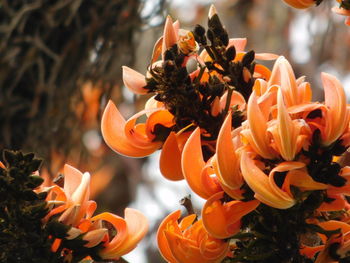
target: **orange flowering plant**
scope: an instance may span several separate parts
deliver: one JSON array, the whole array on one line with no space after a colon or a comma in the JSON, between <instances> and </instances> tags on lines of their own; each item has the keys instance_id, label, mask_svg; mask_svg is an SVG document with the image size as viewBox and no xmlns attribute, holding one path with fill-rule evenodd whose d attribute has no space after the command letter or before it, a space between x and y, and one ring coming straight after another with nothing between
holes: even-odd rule
<instances>
[{"instance_id":1,"label":"orange flowering plant","mask_svg":"<svg viewBox=\"0 0 350 263\"><path fill-rule=\"evenodd\" d=\"M253 51L244 52L246 39L230 39L213 6L209 10L208 30L197 24L193 31L180 30L179 22L167 18L163 35L155 45L150 65L145 76L127 67L123 67L124 85L137 94L154 94L146 103L145 109L126 121L112 102L108 103L102 118L102 131L104 139L113 150L121 154L133 157L143 157L161 148L160 170L167 179L174 180L185 179L193 192L206 200L199 217L191 212L182 218L179 210L165 217L158 230L157 237L159 249L164 259L171 263L213 262L350 262L349 243L349 206L350 184L348 180L350 168L342 161L350 144L349 109L343 88L338 79L328 73L322 73L321 78L325 95L325 102L312 102L312 89L304 76L296 77L292 67L286 58L267 53L257 54ZM297 8L305 8L317 3L314 1L285 1ZM277 59L271 71L263 65L255 63L255 59ZM146 115L146 122L137 123L136 119L142 115ZM195 67L190 70L189 61L195 61Z\"/></svg>"},{"instance_id":2,"label":"orange flowering plant","mask_svg":"<svg viewBox=\"0 0 350 263\"><path fill-rule=\"evenodd\" d=\"M52 234L53 243L51 248L53 252L62 251L68 260L73 258L89 256L97 260L118 259L123 255L129 252L136 247L137 243L144 237L148 229L148 222L144 215L135 209L125 208L125 219L108 212L104 212L98 215L93 216L97 206L95 201L89 200L90 186L90 173L83 173L71 166L66 164L64 167L64 188L57 185L41 188L39 191L49 191L46 200L49 205L49 213L45 216L44 220L49 226L65 228L65 232L58 235ZM113 228L112 230L103 223L108 222Z\"/></svg>"},{"instance_id":3,"label":"orange flowering plant","mask_svg":"<svg viewBox=\"0 0 350 263\"><path fill-rule=\"evenodd\" d=\"M112 101L107 104L102 119L102 134L107 144L116 152L130 157L144 157L161 148L160 167L162 174L169 180L180 180L186 177L181 168L181 158L185 143L196 128L200 128L201 140L200 144L208 157L213 154L218 133L225 116L231 107L236 106L233 115L235 126L239 126L244 117L242 113L254 83L254 78L258 77L269 80L270 72L264 65L254 63L254 59L276 59L275 54L257 54L253 51L245 52L246 39L229 39L226 29L222 25L213 6L209 14L207 37L205 29L199 25L192 31L181 29L178 21L173 22L171 18L167 16L163 35L155 44L150 65L145 76L126 66L123 67L123 80L126 87L137 94L154 94L146 103L145 109L131 117L126 121ZM137 119L145 114L147 118L144 123L136 123ZM196 65L191 72L186 69L192 60Z\"/></svg>"},{"instance_id":4,"label":"orange flowering plant","mask_svg":"<svg viewBox=\"0 0 350 263\"><path fill-rule=\"evenodd\" d=\"M122 256L134 249L139 242L145 235L148 229L148 222L144 215L135 209L125 208L125 218L106 212L93 216L94 212L97 206L95 201L89 200L90 184L90 174L81 172L69 165L64 166L64 187L47 182L39 175L38 171L41 161L34 158L34 154L23 154L19 152L4 151L4 164L0 162L0 179L2 183L0 187L0 194L2 198L0 209L0 218L1 240L8 240L0 243L0 262L13 262L13 258L18 262L79 262L84 259L103 260L118 260Z\"/></svg>"}]
</instances>

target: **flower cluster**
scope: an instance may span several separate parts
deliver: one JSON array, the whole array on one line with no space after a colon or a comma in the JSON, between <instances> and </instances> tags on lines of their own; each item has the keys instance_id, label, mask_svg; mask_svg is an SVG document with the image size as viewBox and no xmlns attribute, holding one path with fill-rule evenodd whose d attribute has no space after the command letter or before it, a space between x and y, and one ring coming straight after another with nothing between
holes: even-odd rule
<instances>
[{"instance_id":1,"label":"flower cluster","mask_svg":"<svg viewBox=\"0 0 350 263\"><path fill-rule=\"evenodd\" d=\"M349 26L350 26L350 1L348 0L336 0L339 4L339 6L332 7L332 11L337 14L344 16L346 16L345 24ZM312 6L321 4L324 0L282 0L285 2L295 8L302 9L308 8Z\"/></svg>"},{"instance_id":2,"label":"flower cluster","mask_svg":"<svg viewBox=\"0 0 350 263\"><path fill-rule=\"evenodd\" d=\"M137 243L144 237L148 229L148 223L146 218L139 211L129 208L125 208L125 219L111 213L106 212L93 216L97 206L95 201L89 200L90 184L90 173L83 173L71 166L66 164L64 167L64 188L55 185L38 189L39 192L48 192L46 200L50 210L43 220L47 225L50 230L52 242L51 251L58 252L65 257L69 263L72 259L77 261L88 256L96 260L110 259L118 259L123 255L129 252L136 247Z\"/></svg>"},{"instance_id":3,"label":"flower cluster","mask_svg":"<svg viewBox=\"0 0 350 263\"><path fill-rule=\"evenodd\" d=\"M169 263L212 262L325 262L349 260L350 232L347 197L350 187L348 180L350 168L342 163L342 158L350 144L349 110L342 85L334 76L323 72L321 77L325 94L325 103L313 102L310 84L302 77L296 78L291 66L285 58L265 53L256 55L254 51L244 52L246 39L229 39L213 5L209 11L208 30L198 24L192 32L180 29L178 21L174 22L168 16L163 35L155 45L150 65L145 76L127 67L123 68L124 85L137 94L155 94L146 102L145 109L126 121L112 102L108 103L102 118L102 132L105 140L112 149L121 154L134 157L146 156L161 148L160 167L162 173L167 179L176 180L185 179L192 190L206 201L201 213L201 220L192 214L180 219L180 211L170 214L160 225L157 236L160 252ZM254 59L277 59L271 71L264 66L256 63ZM286 1L298 8L306 8L315 1ZM135 122L142 115L146 115L146 121L142 123ZM190 70L189 61L195 61L196 67Z\"/></svg>"},{"instance_id":4,"label":"flower cluster","mask_svg":"<svg viewBox=\"0 0 350 263\"><path fill-rule=\"evenodd\" d=\"M2 201L0 207L0 227L1 231L0 238L0 262L13 262L14 258L18 262L78 262L83 259L104 260L115 260L134 249L139 242L145 235L148 229L148 222L144 215L135 209L125 208L125 219L111 213L106 212L93 216L95 210L97 206L94 200L89 200L90 184L90 173L82 173L68 164L64 166L64 188L49 182L39 175L38 170L41 164L41 160L35 159L32 153L24 154L20 152L4 151L3 158L6 164L0 163L0 194Z\"/></svg>"}]
</instances>

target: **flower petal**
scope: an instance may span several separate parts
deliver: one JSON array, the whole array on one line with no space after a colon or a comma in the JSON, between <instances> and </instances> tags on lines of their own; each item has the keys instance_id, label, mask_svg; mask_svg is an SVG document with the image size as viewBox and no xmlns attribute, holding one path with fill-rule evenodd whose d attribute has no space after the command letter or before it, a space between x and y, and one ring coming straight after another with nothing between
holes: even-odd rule
<instances>
[{"instance_id":1,"label":"flower petal","mask_svg":"<svg viewBox=\"0 0 350 263\"><path fill-rule=\"evenodd\" d=\"M218 247L222 249L217 250L216 258L205 258L202 253L199 247L191 245L189 241L181 236L169 231L165 231L165 235L170 249L176 261L168 261L174 263L179 263L177 262L186 263L200 262L203 263L219 263L225 257L228 250L228 243L225 243L220 240L215 241L222 245Z\"/></svg>"},{"instance_id":2,"label":"flower petal","mask_svg":"<svg viewBox=\"0 0 350 263\"><path fill-rule=\"evenodd\" d=\"M135 209L129 208L125 208L125 218L127 229L128 237L120 245L115 247L112 244L109 249L107 246L105 252L109 255L113 257L111 258L119 257L128 253L136 247L139 242L143 239L147 232L149 227L148 221L146 217L142 213Z\"/></svg>"},{"instance_id":3,"label":"flower petal","mask_svg":"<svg viewBox=\"0 0 350 263\"><path fill-rule=\"evenodd\" d=\"M231 201L223 204L221 200L224 196L224 192L220 192L215 194L207 200L202 210L202 217L203 223L207 231L214 237L219 239L223 239L231 237L239 231L241 226L241 218L256 208L260 203L259 201L255 200L247 202L237 201Z\"/></svg>"},{"instance_id":4,"label":"flower petal","mask_svg":"<svg viewBox=\"0 0 350 263\"><path fill-rule=\"evenodd\" d=\"M113 238L113 239L105 244L105 248L100 251L99 254L102 258L107 259L117 259L120 255L117 253L111 253L110 251L118 249L127 239L129 234L128 232L127 223L124 219L118 216L111 213L105 212L91 218L92 221L101 220L107 221L108 222L112 224L115 229L116 229L117 233Z\"/></svg>"},{"instance_id":5,"label":"flower petal","mask_svg":"<svg viewBox=\"0 0 350 263\"><path fill-rule=\"evenodd\" d=\"M200 128L198 127L191 135L187 141L184 147L182 155L182 168L183 174L191 189L197 194L201 197L205 199L209 198L212 194L216 193L220 187L219 185L215 183L214 178L209 176L206 172L206 164L203 159L202 148L201 150Z\"/></svg>"},{"instance_id":6,"label":"flower petal","mask_svg":"<svg viewBox=\"0 0 350 263\"><path fill-rule=\"evenodd\" d=\"M177 38L174 27L172 18L168 15L165 22L163 37L162 53L164 56L164 53L166 50L170 48L177 43Z\"/></svg>"},{"instance_id":7,"label":"flower petal","mask_svg":"<svg viewBox=\"0 0 350 263\"><path fill-rule=\"evenodd\" d=\"M337 195L328 195L329 198L333 199L335 199L330 202L323 202L319 208L316 210L322 212L334 211L338 211L342 210L347 206L347 202L344 197L343 195L339 194Z\"/></svg>"},{"instance_id":8,"label":"flower petal","mask_svg":"<svg viewBox=\"0 0 350 263\"><path fill-rule=\"evenodd\" d=\"M167 110L160 109L152 113L151 113L146 121L146 131L145 129L148 138L153 138L155 135L155 126L159 124L167 128L169 128L175 125L176 124L174 120L174 115L172 114Z\"/></svg>"},{"instance_id":9,"label":"flower petal","mask_svg":"<svg viewBox=\"0 0 350 263\"><path fill-rule=\"evenodd\" d=\"M159 251L164 259L171 263L177 263L177 261L174 257L170 248L166 237L165 232L170 230L177 234L180 234L181 232L177 222L181 215L181 211L177 210L166 217L161 223L158 229L157 234L157 242L159 250Z\"/></svg>"},{"instance_id":10,"label":"flower petal","mask_svg":"<svg viewBox=\"0 0 350 263\"><path fill-rule=\"evenodd\" d=\"M253 159L250 158L247 152L243 151L241 157L241 166L242 174L245 180L249 186L255 193L255 198L264 203L272 207L280 209L286 209L293 206L295 204L295 200L291 197L288 198L287 194L281 190L280 191L284 193L283 197L276 195L276 189L273 189L269 181L269 177L256 166Z\"/></svg>"},{"instance_id":11,"label":"flower petal","mask_svg":"<svg viewBox=\"0 0 350 263\"><path fill-rule=\"evenodd\" d=\"M255 91L253 91L248 101L247 114L247 118L249 125L249 129L241 132L244 137L246 137L254 151L263 157L267 159L272 159L275 157L271 150L269 145L269 141L267 135L267 121L265 117L259 107Z\"/></svg>"},{"instance_id":12,"label":"flower petal","mask_svg":"<svg viewBox=\"0 0 350 263\"><path fill-rule=\"evenodd\" d=\"M65 194L71 197L75 191L79 186L81 183L83 177L83 173L81 172L77 169L70 165L66 164L65 163L63 172L64 176L64 190Z\"/></svg>"},{"instance_id":13,"label":"flower petal","mask_svg":"<svg viewBox=\"0 0 350 263\"><path fill-rule=\"evenodd\" d=\"M126 122L122 115L112 101L109 101L106 107L102 117L101 124L101 129L103 137L106 143L111 149L120 154L132 157L143 157L151 154L161 146L158 144L152 144L148 147L142 148L136 147L130 142L126 136L124 131Z\"/></svg>"},{"instance_id":14,"label":"flower petal","mask_svg":"<svg viewBox=\"0 0 350 263\"><path fill-rule=\"evenodd\" d=\"M280 154L285 160L289 161L293 160L296 154L297 147L296 143L299 133L299 129L294 125L292 120L287 111L286 106L285 106L281 89L279 89L277 99L277 106L278 110L276 126L271 130L277 149Z\"/></svg>"},{"instance_id":15,"label":"flower petal","mask_svg":"<svg viewBox=\"0 0 350 263\"><path fill-rule=\"evenodd\" d=\"M242 111L243 111L246 105L246 102L243 96L238 92L233 90L229 107L231 108L233 106L238 106L238 109ZM226 106L227 98L227 92L225 92L220 98L220 107L222 111Z\"/></svg>"},{"instance_id":16,"label":"flower petal","mask_svg":"<svg viewBox=\"0 0 350 263\"><path fill-rule=\"evenodd\" d=\"M274 65L268 85L269 86L277 85L281 87L285 101L286 106L289 107L297 104L298 100L298 97L296 79L293 70L289 62L281 55L277 60Z\"/></svg>"},{"instance_id":17,"label":"flower petal","mask_svg":"<svg viewBox=\"0 0 350 263\"><path fill-rule=\"evenodd\" d=\"M242 186L243 182L242 176L239 170L239 158L236 154L236 150L233 145L231 132L232 126L232 117L231 112L229 112L220 130L217 141L216 152L216 157L218 168L219 173L219 177L222 181L226 185L233 189L236 189Z\"/></svg>"},{"instance_id":18,"label":"flower petal","mask_svg":"<svg viewBox=\"0 0 350 263\"><path fill-rule=\"evenodd\" d=\"M122 66L123 74L123 81L125 86L134 93L137 94L147 94L148 90L143 87L145 87L147 83L146 82L145 76L138 72L126 66Z\"/></svg>"},{"instance_id":19,"label":"flower petal","mask_svg":"<svg viewBox=\"0 0 350 263\"><path fill-rule=\"evenodd\" d=\"M175 133L171 132L165 142L162 149L160 156L160 164L159 164L162 175L167 179L174 181L185 179L184 178L182 171L181 162L181 152L179 148Z\"/></svg>"},{"instance_id":20,"label":"flower petal","mask_svg":"<svg viewBox=\"0 0 350 263\"><path fill-rule=\"evenodd\" d=\"M340 137L344 132L348 125L349 121L349 111L347 108L346 98L344 90L341 84L338 79L331 75L326 73L322 73L321 77L324 88L325 94L325 104L328 108L328 111L326 113L326 124L325 129L322 135L324 145L328 146Z\"/></svg>"},{"instance_id":21,"label":"flower petal","mask_svg":"<svg viewBox=\"0 0 350 263\"><path fill-rule=\"evenodd\" d=\"M82 205L86 202L87 202L89 198L90 188L90 174L87 172L85 172L78 187L76 189L71 197L71 199L74 203L75 204Z\"/></svg>"},{"instance_id":22,"label":"flower petal","mask_svg":"<svg viewBox=\"0 0 350 263\"><path fill-rule=\"evenodd\" d=\"M90 248L95 246L101 243L105 236L106 235L108 234L108 229L104 228L100 228L102 229L98 229L87 232L83 237L83 240L88 241L88 243L84 245L85 247Z\"/></svg>"}]
</instances>

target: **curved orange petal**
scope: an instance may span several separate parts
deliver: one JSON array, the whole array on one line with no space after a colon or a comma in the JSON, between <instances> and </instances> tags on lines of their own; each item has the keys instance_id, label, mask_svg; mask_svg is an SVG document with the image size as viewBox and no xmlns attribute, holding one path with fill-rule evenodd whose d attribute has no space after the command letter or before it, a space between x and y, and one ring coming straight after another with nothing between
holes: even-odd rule
<instances>
[{"instance_id":1,"label":"curved orange petal","mask_svg":"<svg viewBox=\"0 0 350 263\"><path fill-rule=\"evenodd\" d=\"M148 137L148 138L152 138L156 135L154 135L154 131L155 125L160 124L168 128L169 128L175 125L176 124L174 120L174 115L172 114L167 110L158 110L150 114L146 121L146 133Z\"/></svg>"},{"instance_id":2,"label":"curved orange petal","mask_svg":"<svg viewBox=\"0 0 350 263\"><path fill-rule=\"evenodd\" d=\"M196 243L190 241L192 240L182 237L182 236L170 231L165 231L164 233L170 249L176 261L170 261L171 263L175 262L188 263L198 262L205 263L219 263L225 257L228 250L228 243L224 242L220 240L216 240L212 238L208 238L202 237L201 240L196 240ZM211 249L207 252L209 244L212 248L214 245L216 249ZM197 220L196 224L201 226L201 222ZM198 237L194 236L193 238L200 239L200 234ZM200 242L199 245L197 242Z\"/></svg>"},{"instance_id":3,"label":"curved orange petal","mask_svg":"<svg viewBox=\"0 0 350 263\"><path fill-rule=\"evenodd\" d=\"M283 92L283 95L285 99L285 104L289 107L297 104L298 100L297 85L295 76L292 68L289 62L281 55L276 61L272 70L270 79L268 83L268 86L276 85L280 86Z\"/></svg>"},{"instance_id":4,"label":"curved orange petal","mask_svg":"<svg viewBox=\"0 0 350 263\"><path fill-rule=\"evenodd\" d=\"M62 239L55 238L51 246L51 250L52 252L56 252L60 246L62 241Z\"/></svg>"},{"instance_id":5,"label":"curved orange petal","mask_svg":"<svg viewBox=\"0 0 350 263\"><path fill-rule=\"evenodd\" d=\"M325 146L329 145L339 138L344 132L348 125L349 121L349 111L347 108L346 98L344 90L341 84L338 79L331 75L326 73L322 73L321 77L325 93L325 104L328 108L328 111L326 111L326 124L323 134L322 132L323 143Z\"/></svg>"},{"instance_id":6,"label":"curved orange petal","mask_svg":"<svg viewBox=\"0 0 350 263\"><path fill-rule=\"evenodd\" d=\"M136 147L130 142L126 136L124 131L126 122L122 115L120 113L117 108L112 101L109 101L104 111L101 122L101 127L102 135L106 143L111 149L120 154L132 157L143 157L151 154L161 146L158 144L151 144L150 147L140 148Z\"/></svg>"},{"instance_id":7,"label":"curved orange petal","mask_svg":"<svg viewBox=\"0 0 350 263\"><path fill-rule=\"evenodd\" d=\"M224 192L219 192L210 197L207 201L203 207L202 212L202 216L203 224L207 231L214 237L220 239L224 239L234 235L240 230L241 224L241 218L256 208L260 203L259 201L255 200L247 202L237 201L231 201L223 204L221 200L224 196Z\"/></svg>"},{"instance_id":8,"label":"curved orange petal","mask_svg":"<svg viewBox=\"0 0 350 263\"><path fill-rule=\"evenodd\" d=\"M162 52L163 40L163 36L161 36L156 42L153 48L151 59L151 66L152 68L152 64L157 61Z\"/></svg>"},{"instance_id":9,"label":"curved orange petal","mask_svg":"<svg viewBox=\"0 0 350 263\"><path fill-rule=\"evenodd\" d=\"M265 117L261 111L258 104L257 97L254 90L248 101L247 114L247 118L249 126L249 130L244 130L240 133L245 137L246 137L254 151L263 157L267 159L273 159L274 155L271 150L269 145L269 141L267 135L267 121Z\"/></svg>"},{"instance_id":10,"label":"curved orange petal","mask_svg":"<svg viewBox=\"0 0 350 263\"><path fill-rule=\"evenodd\" d=\"M88 243L84 245L85 247L89 248L94 247L99 244L101 243L101 242L105 237L108 233L108 229L104 228L100 228L102 229L96 229L88 232L83 236L83 240L88 241Z\"/></svg>"},{"instance_id":11,"label":"curved orange petal","mask_svg":"<svg viewBox=\"0 0 350 263\"><path fill-rule=\"evenodd\" d=\"M230 103L230 108L234 106L238 106L238 109L242 111L243 111L246 105L246 102L244 98L239 92L233 90ZM227 100L227 92L225 92L220 98L220 107L222 111L225 108Z\"/></svg>"},{"instance_id":12,"label":"curved orange petal","mask_svg":"<svg viewBox=\"0 0 350 263\"><path fill-rule=\"evenodd\" d=\"M243 151L241 157L241 166L242 174L245 180L249 186L255 193L255 198L264 203L272 207L280 209L286 209L293 206L295 204L295 200L291 197L288 198L288 194L280 190L283 199L280 195L275 194L276 190L271 185L269 181L269 177L263 172L258 168L254 162L254 160L249 157L247 152Z\"/></svg>"},{"instance_id":13,"label":"curved orange petal","mask_svg":"<svg viewBox=\"0 0 350 263\"><path fill-rule=\"evenodd\" d=\"M123 74L122 72L123 77L123 81L125 86L134 93L137 94L147 94L148 90L144 88L147 84L146 81L145 76L138 72L126 66L122 66Z\"/></svg>"},{"instance_id":14,"label":"curved orange petal","mask_svg":"<svg viewBox=\"0 0 350 263\"><path fill-rule=\"evenodd\" d=\"M130 208L125 208L125 219L127 230L127 237L120 245L116 246L112 244L113 239L110 244L106 246L103 253L103 257L107 259L107 258L112 259L117 258L128 253L136 247L137 245L146 234L148 230L149 226L147 218L140 212L138 210Z\"/></svg>"},{"instance_id":15,"label":"curved orange petal","mask_svg":"<svg viewBox=\"0 0 350 263\"><path fill-rule=\"evenodd\" d=\"M167 260L168 262L173 263L177 263L177 261L174 257L168 243L165 233L165 231L173 231L177 234L180 234L181 232L177 222L181 215L181 211L177 210L166 217L161 223L158 229L157 234L157 242L159 250L163 258Z\"/></svg>"},{"instance_id":16,"label":"curved orange petal","mask_svg":"<svg viewBox=\"0 0 350 263\"><path fill-rule=\"evenodd\" d=\"M87 219L83 219L83 221L82 219L78 226L78 229L83 233L87 232L91 227L93 225L91 221Z\"/></svg>"},{"instance_id":17,"label":"curved orange petal","mask_svg":"<svg viewBox=\"0 0 350 263\"><path fill-rule=\"evenodd\" d=\"M195 214L191 214L183 218L179 224L179 227L181 231L185 231L187 229L193 224L197 217L197 215Z\"/></svg>"},{"instance_id":18,"label":"curved orange petal","mask_svg":"<svg viewBox=\"0 0 350 263\"><path fill-rule=\"evenodd\" d=\"M232 139L231 131L232 127L232 117L231 112L229 112L220 130L217 141L216 152L216 159L219 173L218 176L224 184L228 185L231 188L235 189L240 187L243 183L243 179L241 174L239 170L239 158L236 154Z\"/></svg>"},{"instance_id":19,"label":"curved orange petal","mask_svg":"<svg viewBox=\"0 0 350 263\"><path fill-rule=\"evenodd\" d=\"M168 15L165 22L163 37L162 53L164 56L164 52L169 48L170 48L177 43L177 36L174 27L172 18Z\"/></svg>"},{"instance_id":20,"label":"curved orange petal","mask_svg":"<svg viewBox=\"0 0 350 263\"><path fill-rule=\"evenodd\" d=\"M87 203L86 214L86 218L89 219L91 218L95 211L97 207L97 205L95 201L91 200L90 199Z\"/></svg>"},{"instance_id":21,"label":"curved orange petal","mask_svg":"<svg viewBox=\"0 0 350 263\"><path fill-rule=\"evenodd\" d=\"M215 173L218 177L220 185L223 190L227 194L232 198L236 200L240 200L244 198L243 197L244 190L240 189L233 189L226 185L220 177L220 171L219 173L216 157L216 153L211 159L211 164L213 168Z\"/></svg>"},{"instance_id":22,"label":"curved orange petal","mask_svg":"<svg viewBox=\"0 0 350 263\"><path fill-rule=\"evenodd\" d=\"M312 96L312 90L309 82L304 82L297 86L298 92L298 104L306 103L311 102Z\"/></svg>"},{"instance_id":23,"label":"curved orange petal","mask_svg":"<svg viewBox=\"0 0 350 263\"><path fill-rule=\"evenodd\" d=\"M83 177L83 173L79 171L79 170L68 164L66 164L65 163L63 172L64 176L64 192L70 197L80 185Z\"/></svg>"},{"instance_id":24,"label":"curved orange petal","mask_svg":"<svg viewBox=\"0 0 350 263\"><path fill-rule=\"evenodd\" d=\"M71 197L71 200L77 205L82 205L86 202L88 201L90 192L90 174L86 172L85 172L78 187L75 190Z\"/></svg>"},{"instance_id":25,"label":"curved orange petal","mask_svg":"<svg viewBox=\"0 0 350 263\"><path fill-rule=\"evenodd\" d=\"M291 185L297 186L299 189L304 190L320 190L327 189L328 185L317 182L313 180L311 176L307 173L306 169L301 169L303 170L293 170L289 172L288 171L287 177L289 177L290 186Z\"/></svg>"},{"instance_id":26,"label":"curved orange petal","mask_svg":"<svg viewBox=\"0 0 350 263\"><path fill-rule=\"evenodd\" d=\"M252 88L256 95L260 97L261 96L268 90L267 82L265 80L261 79L256 79L254 83L254 84L253 88Z\"/></svg>"},{"instance_id":27,"label":"curved orange petal","mask_svg":"<svg viewBox=\"0 0 350 263\"><path fill-rule=\"evenodd\" d=\"M269 80L271 75L271 71L265 66L261 64L256 64L254 70L254 77L257 78L263 79L267 81Z\"/></svg>"},{"instance_id":28,"label":"curved orange petal","mask_svg":"<svg viewBox=\"0 0 350 263\"><path fill-rule=\"evenodd\" d=\"M45 222L47 222L49 218L50 218L54 215L58 214L66 210L69 207L66 205L63 205L59 206L53 209L47 214L43 220Z\"/></svg>"},{"instance_id":29,"label":"curved orange petal","mask_svg":"<svg viewBox=\"0 0 350 263\"><path fill-rule=\"evenodd\" d=\"M269 175L269 181L271 188L271 189L275 195L280 197L282 199L289 201L293 199L289 188L290 183L288 173L285 179L285 183L283 184L282 189L278 187L275 181L276 172L285 172L289 171L290 172L294 170L300 169L305 167L305 163L301 162L282 162L272 169Z\"/></svg>"},{"instance_id":30,"label":"curved orange petal","mask_svg":"<svg viewBox=\"0 0 350 263\"><path fill-rule=\"evenodd\" d=\"M115 229L116 229L117 233L113 238L111 241L105 243L105 248L102 249L99 253L100 256L105 259L115 259L119 257L118 255L114 256L115 255L108 252L112 249L118 248L127 240L128 236L127 222L122 218L118 216L111 213L105 212L91 218L92 221L101 220L107 221L108 222L112 224Z\"/></svg>"},{"instance_id":31,"label":"curved orange petal","mask_svg":"<svg viewBox=\"0 0 350 263\"><path fill-rule=\"evenodd\" d=\"M219 240L215 239L207 234L206 233L200 243L200 252L203 258L206 259L211 260L211 262L222 262L222 259L228 255L229 249L229 242L226 242L222 240Z\"/></svg>"},{"instance_id":32,"label":"curved orange petal","mask_svg":"<svg viewBox=\"0 0 350 263\"><path fill-rule=\"evenodd\" d=\"M345 200L343 195L339 194L337 195L328 195L328 197L334 199L334 200L328 203L329 202L323 202L319 208L317 210L322 212L323 211L337 211L341 210L345 208L347 204L347 201Z\"/></svg>"},{"instance_id":33,"label":"curved orange petal","mask_svg":"<svg viewBox=\"0 0 350 263\"><path fill-rule=\"evenodd\" d=\"M339 221L335 220L327 220L329 221L321 222L318 225L324 229L328 231L339 229L340 229L342 233L346 233L350 231L350 225L344 222Z\"/></svg>"},{"instance_id":34,"label":"curved orange petal","mask_svg":"<svg viewBox=\"0 0 350 263\"><path fill-rule=\"evenodd\" d=\"M317 252L319 252L324 249L324 245L317 246L313 247L302 245L302 248L299 250L301 255L303 255L309 258L313 258Z\"/></svg>"},{"instance_id":35,"label":"curved orange petal","mask_svg":"<svg viewBox=\"0 0 350 263\"><path fill-rule=\"evenodd\" d=\"M125 124L124 131L125 135L129 142L135 146L135 147L143 149L144 148L150 148L158 146L158 149L161 145L161 142L153 142L155 135L148 131L147 132L148 129L146 123L136 123L138 118L148 113L150 113L149 118L154 114L163 110L156 108L151 108L153 109L143 110L135 114L127 120ZM154 121L157 121L157 118L155 118Z\"/></svg>"},{"instance_id":36,"label":"curved orange petal","mask_svg":"<svg viewBox=\"0 0 350 263\"><path fill-rule=\"evenodd\" d=\"M279 89L277 99L277 109L278 107L277 121L276 125L270 130L273 136L274 140L277 150L280 154L284 160L290 161L294 159L297 149L297 140L299 133L300 128L295 126L293 122L287 111L286 106L285 106L281 89Z\"/></svg>"},{"instance_id":37,"label":"curved orange petal","mask_svg":"<svg viewBox=\"0 0 350 263\"><path fill-rule=\"evenodd\" d=\"M183 174L191 189L197 194L201 197L205 199L209 198L212 194L216 193L220 187L214 182L214 178L210 177L206 170L206 164L203 159L203 156L201 146L200 129L198 126L192 133L186 143L183 150L181 164L182 162L182 168ZM210 186L210 188L205 187L205 185Z\"/></svg>"},{"instance_id":38,"label":"curved orange petal","mask_svg":"<svg viewBox=\"0 0 350 263\"><path fill-rule=\"evenodd\" d=\"M161 151L159 167L162 174L165 178L170 180L175 181L184 179L183 172L182 174L181 159L181 152L179 148L175 133L171 132L165 142Z\"/></svg>"}]
</instances>

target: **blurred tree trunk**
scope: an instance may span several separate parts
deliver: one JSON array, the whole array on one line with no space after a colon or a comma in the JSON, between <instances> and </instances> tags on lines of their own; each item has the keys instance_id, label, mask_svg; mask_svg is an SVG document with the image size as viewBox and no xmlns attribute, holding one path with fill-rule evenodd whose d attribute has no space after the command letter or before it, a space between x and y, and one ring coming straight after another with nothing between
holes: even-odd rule
<instances>
[{"instance_id":1,"label":"blurred tree trunk","mask_svg":"<svg viewBox=\"0 0 350 263\"><path fill-rule=\"evenodd\" d=\"M80 121L77 117L75 106L80 99L80 87L86 80L102 83L100 87L103 91L101 95L116 84L120 84L121 74L121 65L133 63L134 55L134 35L139 29L142 22L140 16L141 0L111 0L107 1L91 0L87 1L79 0L54 0L50 1L38 0L0 0L0 134L0 148L35 150L38 155L44 157L49 157L52 149L59 150L66 153L72 148L80 144L81 134Z\"/></svg>"}]
</instances>

